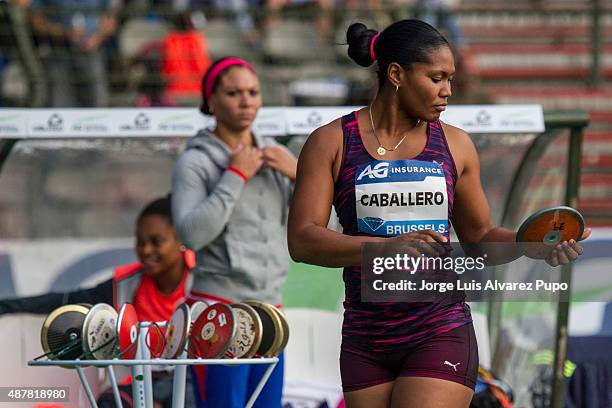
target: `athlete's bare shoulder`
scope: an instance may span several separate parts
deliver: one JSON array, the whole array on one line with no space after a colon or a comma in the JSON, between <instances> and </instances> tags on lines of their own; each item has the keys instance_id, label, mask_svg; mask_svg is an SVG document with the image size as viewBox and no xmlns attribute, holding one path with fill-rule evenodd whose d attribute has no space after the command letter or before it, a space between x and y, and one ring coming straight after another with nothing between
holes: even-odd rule
<instances>
[{"instance_id":1,"label":"athlete's bare shoulder","mask_svg":"<svg viewBox=\"0 0 612 408\"><path fill-rule=\"evenodd\" d=\"M298 164L298 168L318 165L329 168L335 180L338 173L343 149L343 137L341 117L331 122L316 129L308 138L300 154Z\"/></svg>"},{"instance_id":2,"label":"athlete's bare shoulder","mask_svg":"<svg viewBox=\"0 0 612 408\"><path fill-rule=\"evenodd\" d=\"M462 144L466 143L473 144L470 137L467 132L462 129L444 122L440 121L445 135L449 144L451 143L456 144Z\"/></svg>"},{"instance_id":3,"label":"athlete's bare shoulder","mask_svg":"<svg viewBox=\"0 0 612 408\"><path fill-rule=\"evenodd\" d=\"M342 132L341 117L331 122L318 128L308 137L307 144L315 145L313 147L328 149L334 147L342 146Z\"/></svg>"},{"instance_id":4,"label":"athlete's bare shoulder","mask_svg":"<svg viewBox=\"0 0 612 408\"><path fill-rule=\"evenodd\" d=\"M456 165L458 174L461 175L465 166L469 164L472 160L477 160L477 153L473 142L469 134L462 129L452 125L440 121L450 150Z\"/></svg>"}]
</instances>

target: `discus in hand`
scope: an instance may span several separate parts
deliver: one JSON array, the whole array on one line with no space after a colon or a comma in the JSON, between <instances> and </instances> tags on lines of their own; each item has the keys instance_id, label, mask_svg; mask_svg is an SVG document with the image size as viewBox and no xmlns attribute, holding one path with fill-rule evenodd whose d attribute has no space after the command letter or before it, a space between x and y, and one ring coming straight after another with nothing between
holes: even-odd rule
<instances>
[{"instance_id":1,"label":"discus in hand","mask_svg":"<svg viewBox=\"0 0 612 408\"><path fill-rule=\"evenodd\" d=\"M526 256L535 259L545 259L559 242L572 240L579 241L584 231L584 218L578 211L570 207L564 206L558 206L540 210L526 219L521 225L516 235L516 239Z\"/></svg>"}]
</instances>

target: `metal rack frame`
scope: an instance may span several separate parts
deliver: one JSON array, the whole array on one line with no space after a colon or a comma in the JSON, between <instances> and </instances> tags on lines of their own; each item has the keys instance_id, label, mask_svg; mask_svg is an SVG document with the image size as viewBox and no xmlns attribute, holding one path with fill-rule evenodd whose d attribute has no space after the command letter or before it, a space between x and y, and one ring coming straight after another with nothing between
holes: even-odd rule
<instances>
[{"instance_id":1,"label":"metal rack frame","mask_svg":"<svg viewBox=\"0 0 612 408\"><path fill-rule=\"evenodd\" d=\"M174 371L172 405L173 408L184 408L184 402L187 365L221 365L234 366L246 364L270 364L244 407L251 408L254 404L278 362L278 357L241 359L187 359L185 350L179 359L151 359L149 350L145 343L149 322L140 322L139 334L136 359L132 360L122 360L117 358L110 360L46 360L40 361L34 360L28 361L28 366L74 366L76 369L91 406L97 408L96 400L84 372L83 367L92 366L106 368L108 373L115 401L117 407L123 408L116 379L114 373L113 366L131 366L133 380L132 385L132 393L135 408L153 408L153 393L151 367L163 365L176 366Z\"/></svg>"}]
</instances>

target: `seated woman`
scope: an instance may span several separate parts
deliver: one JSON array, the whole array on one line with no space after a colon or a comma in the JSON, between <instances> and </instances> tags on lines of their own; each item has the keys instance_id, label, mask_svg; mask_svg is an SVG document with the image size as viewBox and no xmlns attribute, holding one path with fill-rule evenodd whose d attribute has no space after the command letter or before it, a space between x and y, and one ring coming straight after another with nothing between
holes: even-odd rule
<instances>
[{"instance_id":1,"label":"seated woman","mask_svg":"<svg viewBox=\"0 0 612 408\"><path fill-rule=\"evenodd\" d=\"M169 196L151 201L141 212L136 220L135 243L135 251L139 262L117 267L113 277L92 288L80 289L65 293L50 293L39 296L0 300L0 314L23 313L46 314L63 305L82 303L108 303L118 309L123 303L133 303L140 321L159 322L169 320L177 306L184 302L188 277L195 260L193 253L185 249L177 237L172 218L170 200ZM171 377L164 372L156 373L155 400L160 402L169 399L172 384Z\"/></svg>"}]
</instances>

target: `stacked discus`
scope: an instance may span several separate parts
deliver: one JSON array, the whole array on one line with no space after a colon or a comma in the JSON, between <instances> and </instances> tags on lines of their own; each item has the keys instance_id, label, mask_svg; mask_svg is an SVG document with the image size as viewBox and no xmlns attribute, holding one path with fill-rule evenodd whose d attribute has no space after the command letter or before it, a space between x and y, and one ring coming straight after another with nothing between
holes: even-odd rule
<instances>
[{"instance_id":1,"label":"stacked discus","mask_svg":"<svg viewBox=\"0 0 612 408\"><path fill-rule=\"evenodd\" d=\"M186 350L188 356L204 359L270 357L279 355L287 344L289 337L288 323L282 312L272 305L257 301L248 301L229 305L217 303L210 306L202 302L196 302L190 307L186 304L179 305L163 330L155 323L149 325L146 343L153 358L176 359ZM41 342L45 354L37 359L45 356L51 359L64 360L85 359L108 360L115 358L135 359L140 324L135 309L131 304L123 304L118 313L109 305L101 303L93 306L83 304L62 306L51 313L44 321L41 332Z\"/></svg>"},{"instance_id":2,"label":"stacked discus","mask_svg":"<svg viewBox=\"0 0 612 408\"><path fill-rule=\"evenodd\" d=\"M272 305L257 301L247 301L230 305L217 303L205 308L197 302L191 307L199 309L196 313L192 312L193 322L190 326L190 330L186 335L189 339L189 353L191 357L197 357L206 359L215 358L238 358L271 357L278 356L286 347L289 337L289 328L286 317L279 309Z\"/></svg>"},{"instance_id":3,"label":"stacked discus","mask_svg":"<svg viewBox=\"0 0 612 408\"><path fill-rule=\"evenodd\" d=\"M120 309L119 314L112 306L102 303L93 306L84 304L64 305L54 310L44 321L41 331L41 343L45 354L37 359L45 356L51 359L63 360L86 359L106 360L114 358L133 359L136 352L136 345L138 334L138 321L135 309L131 304L124 304Z\"/></svg>"}]
</instances>

